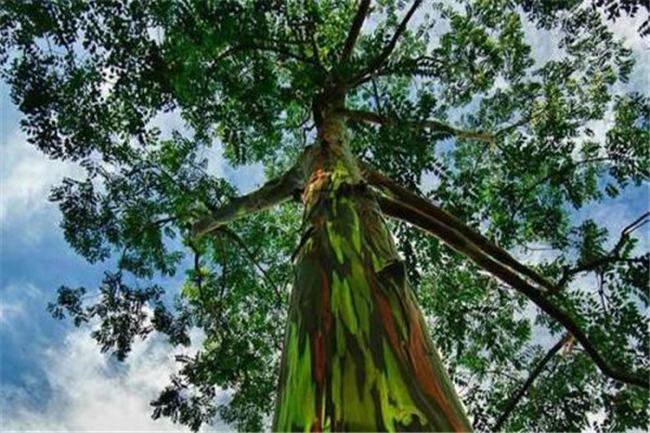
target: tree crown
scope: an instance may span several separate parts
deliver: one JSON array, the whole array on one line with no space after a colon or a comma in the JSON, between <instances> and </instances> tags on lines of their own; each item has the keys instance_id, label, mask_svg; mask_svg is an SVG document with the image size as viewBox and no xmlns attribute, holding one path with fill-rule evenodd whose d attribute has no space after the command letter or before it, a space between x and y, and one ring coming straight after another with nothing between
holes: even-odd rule
<instances>
[{"instance_id":1,"label":"tree crown","mask_svg":"<svg viewBox=\"0 0 650 433\"><path fill-rule=\"evenodd\" d=\"M0 61L31 142L51 158L79 161L87 177L66 180L52 190L51 199L60 204L66 241L91 262L117 260L99 288L99 302L88 306L83 299L88 289L62 286L51 309L55 317L72 316L76 325L99 319L93 335L103 348L123 360L135 338L157 331L167 334L172 344L189 345L188 328L199 327L206 331L201 351L193 358L181 357L182 368L153 404L155 417L168 416L195 429L217 416L243 430L259 430L272 404L277 364L291 271L290 260L300 237L300 207L293 202L234 222L201 239L192 237L190 227L202 213L218 209L236 194L236 188L212 163L220 151L230 165L261 164L270 179L286 171L314 139L315 101L339 91L339 111L348 119L351 147L357 157L414 192L431 199L505 249L524 252L541 245L550 252L534 269L561 288L549 298L574 318L616 367L648 372L650 358L647 344L648 254L639 254L635 237L648 214L617 233L608 233L602 221L574 219L572 210L613 198L648 180L650 107L644 94L621 91L633 68L632 52L608 30L601 8L609 18L638 12L637 2L551 2L462 0L458 2L313 0L132 1L128 0L31 2L6 0L0 8ZM420 303L432 319L431 330L464 394L476 428L491 428L527 375L544 356L545 349L535 337L541 332L563 338L564 330L540 311L530 312L525 297L510 290L440 242L397 222L394 228ZM577 346L554 358L551 370L537 378L533 390L507 421L509 429L578 430L590 423L586 414L605 410L604 430L620 430L647 425L648 392L601 376L583 348ZM557 35L559 55L539 63L532 55L530 34L536 26ZM184 126L167 135L154 125L167 112L181 117ZM160 280L184 271L185 280L172 303ZM234 390L229 402L214 402L217 386ZM610 117L603 134L595 127Z\"/></svg>"}]
</instances>

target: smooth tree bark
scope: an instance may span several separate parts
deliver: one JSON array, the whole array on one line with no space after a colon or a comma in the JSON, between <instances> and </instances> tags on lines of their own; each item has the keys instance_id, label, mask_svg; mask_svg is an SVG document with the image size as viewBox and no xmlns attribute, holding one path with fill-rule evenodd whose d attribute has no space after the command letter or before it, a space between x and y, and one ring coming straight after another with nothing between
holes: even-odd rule
<instances>
[{"instance_id":1,"label":"smooth tree bark","mask_svg":"<svg viewBox=\"0 0 650 433\"><path fill-rule=\"evenodd\" d=\"M424 199L402 187L394 181L368 167L364 167L363 174L368 183L380 189L383 193L377 198L381 208L385 214L409 223L437 237L480 267L527 297L543 311L562 325L580 343L603 374L615 380L646 389L650 387L648 376L642 372L628 372L610 363L607 358L577 322L565 311L553 302L551 295L558 291L558 287L550 282L530 268L517 261L509 254L453 216Z\"/></svg>"},{"instance_id":2,"label":"smooth tree bark","mask_svg":"<svg viewBox=\"0 0 650 433\"><path fill-rule=\"evenodd\" d=\"M365 185L358 167L348 148L344 117L326 107L319 128L319 141L313 152L310 177L303 194L304 209L303 240L296 254L296 273L282 358L276 410L273 426L274 431L397 431L406 430L429 431L471 431L471 426L441 359L428 334L425 323L409 286L403 263L396 250L376 199Z\"/></svg>"},{"instance_id":3,"label":"smooth tree bark","mask_svg":"<svg viewBox=\"0 0 650 433\"><path fill-rule=\"evenodd\" d=\"M164 249L160 232L146 233L173 221L184 236L188 218L197 218L187 243L194 254L194 280L202 298L201 246L194 240L216 232L231 239L275 292L279 307L284 299L265 268L256 261L256 253L226 224L294 198L303 202L302 236L291 259L295 272L282 351L273 428L278 431L471 431L471 424L428 332L385 218L397 218L436 237L488 273L519 292L565 329L567 341L579 343L605 377L649 390L648 371L627 371L619 357L607 356L602 331L592 330L562 303L561 292L577 273L625 260L646 260L627 258L629 234L650 221L648 212L625 228L612 251L565 269L558 282L551 282L457 218L356 159L351 152L346 122L365 122L379 127L427 129L432 140L453 137L486 148L498 147L503 135L537 118L537 110L522 110L518 101L503 113L524 111L515 122L494 130L471 130L433 118L418 118L433 107L423 99L406 115L383 111L375 78L385 75L445 77L431 72L439 56L451 56L449 83L465 78L464 65L454 60L457 42L429 57L418 42L419 29L400 50L400 42L423 0L404 2L357 1L355 13L321 14L319 4L304 12L291 3L271 2L262 10L256 2L215 2L209 7L180 6L170 14L147 8L124 8L120 1L105 10L62 5L35 9L33 16L16 2L6 9L18 24L2 27L0 42L21 54L7 71L15 100L26 115L25 126L36 144L53 158L80 160L90 175L86 183L68 180L53 192L65 216L66 239L92 262L109 253L104 243L124 248L119 269L140 275L173 273L175 258ZM146 150L149 139L145 121L162 109L179 106L187 119L207 117L187 122L208 139L212 126L238 149L250 142L248 129L273 124L277 115L283 124L259 132L269 138L252 145L257 150L288 131L311 97L312 113L318 136L288 171L250 194L234 198L220 208L206 202L190 209L186 197L204 197L207 178L185 175L182 164L196 164L198 155L185 146ZM511 24L491 36L515 34L484 71L470 71L480 88L481 76L499 72L501 54L514 57L506 72L514 78L526 73L528 54ZM156 411L197 429L213 411L180 396L174 403L161 396ZM513 208L513 218L536 188L583 165L613 158L600 155L563 165L529 185ZM548 363L566 342L564 338L552 348L507 405L495 427L500 427ZM63 307L83 321L97 315L97 306L83 310L77 292L63 286L55 316L62 316ZM120 69L117 81L133 77L133 83L97 100L95 90L113 67ZM84 109L70 112L69 95L87 91L92 94L84 102L98 127L88 128L84 121ZM360 57L354 52L365 25L377 6L387 20L370 25L379 37L365 38ZM189 385L239 384L239 367L196 384L188 374ZM625 112L611 131L620 140L641 140L626 123L635 121ZM543 81L522 83L531 99L557 72L545 66L537 71ZM154 42L139 31L149 22L159 23L166 36ZM114 334L128 338L151 331L120 330L100 339L104 349L112 347ZM360 91L346 107L346 95L366 82L373 84L374 103ZM100 170L85 158L97 152L120 173ZM621 49L606 49L617 60L620 79L630 72ZM79 42L90 55L87 71L74 66ZM458 31L460 44L484 25L466 25L463 17ZM96 194L91 181L101 171L110 195ZM584 98L560 95L557 106L582 106ZM122 140L137 137L146 155L141 158ZM333 36L348 14L351 22L345 39ZM221 119L253 122L240 131ZM126 194L139 203L122 207L115 204ZM69 224L82 221L82 236L72 235ZM583 115L570 115L566 125L579 125ZM224 268L226 255L220 239L216 246ZM46 38L49 54L42 52L35 41ZM119 39L117 46L104 43L105 34ZM133 173L142 173L145 180L126 182ZM201 74L211 78L191 88ZM140 237L133 260L127 254ZM318 36L321 19L327 22L324 33ZM62 49L52 51L48 35ZM107 112L114 121L97 123ZM594 57L595 48L577 51ZM606 45L617 45L598 31ZM169 391L183 393L178 382ZM590 112L602 105L585 103ZM135 211L146 213L139 218L130 218ZM169 192L168 183L183 193ZM132 95L144 95L142 105ZM183 37L189 26L197 31ZM126 353L119 341L117 354ZM187 321L178 320L182 333ZM200 185L198 195L189 185ZM0 56L0 66L10 59ZM200 307L211 306L201 298ZM98 25L105 31L92 33Z\"/></svg>"},{"instance_id":4,"label":"smooth tree bark","mask_svg":"<svg viewBox=\"0 0 650 433\"><path fill-rule=\"evenodd\" d=\"M318 142L307 149L292 169L278 179L272 180L255 192L236 199L197 222L194 228L195 236L204 235L239 217L273 206L294 195L296 188L301 188L304 211L302 237L295 254L295 280L290 303L281 364L276 409L273 424L273 431L471 431L471 425L441 359L428 334L425 322L409 286L403 262L397 252L375 193L366 184L361 169L348 146L346 119L341 110L343 95L324 97L315 103L314 115L318 124Z\"/></svg>"}]
</instances>

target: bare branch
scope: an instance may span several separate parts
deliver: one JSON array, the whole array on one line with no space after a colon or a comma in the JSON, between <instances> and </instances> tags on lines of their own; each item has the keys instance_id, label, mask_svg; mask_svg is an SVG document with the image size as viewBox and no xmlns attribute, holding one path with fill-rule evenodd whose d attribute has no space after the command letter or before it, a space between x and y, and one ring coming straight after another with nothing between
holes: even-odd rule
<instances>
[{"instance_id":1,"label":"bare branch","mask_svg":"<svg viewBox=\"0 0 650 433\"><path fill-rule=\"evenodd\" d=\"M190 245L191 250L193 251L194 259L194 272L195 274L194 279L197 289L201 302L207 305L203 290L203 278L201 269L200 265L201 257L201 253L194 245Z\"/></svg>"},{"instance_id":2,"label":"bare branch","mask_svg":"<svg viewBox=\"0 0 650 433\"><path fill-rule=\"evenodd\" d=\"M291 198L295 191L303 189L304 179L301 164L301 159L299 162L282 176L268 182L257 190L249 194L239 197L234 198L227 204L217 209L213 210L211 214L201 219L193 225L192 232L194 237L200 237L235 219L270 208Z\"/></svg>"},{"instance_id":3,"label":"bare branch","mask_svg":"<svg viewBox=\"0 0 650 433\"><path fill-rule=\"evenodd\" d=\"M572 172L572 171L581 166L593 163L608 161L612 159L608 157L596 157L572 162L550 173L536 181L536 182L527 188L523 193L519 195L519 199L516 204L512 207L511 218L515 218L518 213L520 212L523 205L529 196L540 186L554 178L564 176L569 176Z\"/></svg>"},{"instance_id":4,"label":"bare branch","mask_svg":"<svg viewBox=\"0 0 650 433\"><path fill-rule=\"evenodd\" d=\"M286 47L282 47L277 45L260 42L247 42L228 48L216 58L212 61L212 65L216 65L219 61L236 54L247 51L260 51L271 52L303 63L310 64L322 69L322 65L315 59L309 58L300 54L295 53Z\"/></svg>"},{"instance_id":5,"label":"bare branch","mask_svg":"<svg viewBox=\"0 0 650 433\"><path fill-rule=\"evenodd\" d=\"M515 266L506 266L500 259L515 260L511 257L508 259L501 255L498 259L483 249L487 245L478 245L472 239L479 239L476 235L470 236L466 235L473 230L467 226L462 230L458 227L447 225L454 222L447 219L448 215L432 212L432 205L425 200L410 192L405 190L408 194L403 202L404 195L400 196L393 194L391 198L381 195L377 198L382 211L388 215L412 224L421 229L439 238L457 251L465 255L476 264L527 297L543 311L563 325L584 348L603 374L615 380L649 389L650 383L646 374L632 374L622 371L610 365L589 338L571 316L548 299L543 291L522 277L522 274L538 282L544 282L543 288L547 283L543 277L538 275L533 278L536 273L529 268L524 272L515 272ZM523 269L527 267L518 262L516 269ZM496 252L499 248L494 246L489 249ZM388 190L389 195L394 191Z\"/></svg>"},{"instance_id":6,"label":"bare branch","mask_svg":"<svg viewBox=\"0 0 650 433\"><path fill-rule=\"evenodd\" d=\"M374 100L375 100L375 105L379 115L383 115L383 110L377 85L376 81L373 76L371 80L372 87Z\"/></svg>"},{"instance_id":7,"label":"bare branch","mask_svg":"<svg viewBox=\"0 0 650 433\"><path fill-rule=\"evenodd\" d=\"M479 131L467 131L455 128L443 122L435 120L413 121L410 122L388 117L372 112L360 110L354 110L344 109L342 113L352 120L374 123L386 126L393 125L405 125L414 128L423 128L461 138L490 142L494 142L495 138L492 134Z\"/></svg>"},{"instance_id":8,"label":"bare branch","mask_svg":"<svg viewBox=\"0 0 650 433\"><path fill-rule=\"evenodd\" d=\"M623 229L619 240L613 251L618 253L631 233L650 221L650 212L646 212Z\"/></svg>"},{"instance_id":9,"label":"bare branch","mask_svg":"<svg viewBox=\"0 0 650 433\"><path fill-rule=\"evenodd\" d=\"M421 210L466 238L480 249L498 261L530 279L546 290L552 290L556 287L550 282L514 258L506 251L496 245L488 239L468 226L462 221L426 200L413 193L400 185L392 179L366 165L362 165L362 174L368 183L381 189L386 193L407 205Z\"/></svg>"},{"instance_id":10,"label":"bare branch","mask_svg":"<svg viewBox=\"0 0 650 433\"><path fill-rule=\"evenodd\" d=\"M531 373L527 380L525 382L507 403L506 408L496 422L492 430L496 432L501 429L501 428L517 404L525 394L539 375L543 372L548 362L552 359L555 354L557 354L570 338L570 334L566 334L563 338L558 341L546 354Z\"/></svg>"},{"instance_id":11,"label":"bare branch","mask_svg":"<svg viewBox=\"0 0 650 433\"><path fill-rule=\"evenodd\" d=\"M530 117L523 117L522 119L509 125L507 125L498 130L496 134L494 135L500 136L506 134L511 131L515 129L528 123L530 119L528 118Z\"/></svg>"},{"instance_id":12,"label":"bare branch","mask_svg":"<svg viewBox=\"0 0 650 433\"><path fill-rule=\"evenodd\" d=\"M351 55L363 24L369 12L370 0L361 0L353 21L342 51L340 62L343 63L349 59Z\"/></svg>"}]
</instances>

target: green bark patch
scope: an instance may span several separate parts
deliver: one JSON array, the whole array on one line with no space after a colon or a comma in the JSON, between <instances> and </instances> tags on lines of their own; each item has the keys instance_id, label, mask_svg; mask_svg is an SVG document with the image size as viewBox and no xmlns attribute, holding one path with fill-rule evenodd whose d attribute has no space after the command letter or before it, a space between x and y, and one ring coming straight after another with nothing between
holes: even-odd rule
<instances>
[{"instance_id":1,"label":"green bark patch","mask_svg":"<svg viewBox=\"0 0 650 433\"><path fill-rule=\"evenodd\" d=\"M343 182L345 174L340 166L336 168L341 172L335 181L323 181L323 172L319 173L319 182L326 186L310 197L305 219L305 230L309 235L296 253L296 278L290 307L274 425L276 431L470 431L471 427L445 371L442 363L426 332L421 314L410 291L403 267L377 205L365 189Z\"/></svg>"}]
</instances>

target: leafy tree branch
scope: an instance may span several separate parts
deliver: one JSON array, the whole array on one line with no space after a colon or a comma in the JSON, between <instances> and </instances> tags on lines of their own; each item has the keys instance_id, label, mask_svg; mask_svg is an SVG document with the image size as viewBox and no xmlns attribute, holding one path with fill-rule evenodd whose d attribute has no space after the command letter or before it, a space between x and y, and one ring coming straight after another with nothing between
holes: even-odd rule
<instances>
[{"instance_id":1,"label":"leafy tree branch","mask_svg":"<svg viewBox=\"0 0 650 433\"><path fill-rule=\"evenodd\" d=\"M503 412L494 424L493 431L499 431L507 420L510 415L515 408L517 404L524 396L535 380L544 370L549 361L564 347L571 338L570 334L567 334L559 340L556 344L551 347L545 355L539 362L523 384L506 404Z\"/></svg>"},{"instance_id":2,"label":"leafy tree branch","mask_svg":"<svg viewBox=\"0 0 650 433\"><path fill-rule=\"evenodd\" d=\"M410 203L403 202L402 197L391 198L379 196L378 200L383 211L388 215L410 223L436 236L461 253L465 255L481 267L526 296L543 311L556 320L581 343L603 374L615 380L649 389L650 383L645 373L629 373L612 366L606 361L605 357L572 317L548 299L543 291L532 285L524 278L484 252L471 240L440 220L436 215L429 212L430 207L424 199L418 197L412 193L408 192ZM532 270L528 270L523 275L532 274ZM541 276L535 280L544 281Z\"/></svg>"},{"instance_id":3,"label":"leafy tree branch","mask_svg":"<svg viewBox=\"0 0 650 433\"><path fill-rule=\"evenodd\" d=\"M350 120L366 122L378 124L386 126L406 126L414 128L422 128L430 130L430 131L460 138L480 141L491 142L495 141L495 136L489 133L478 131L469 131L458 129L442 122L435 120L413 121L404 121L368 111L345 109L341 111Z\"/></svg>"},{"instance_id":4,"label":"leafy tree branch","mask_svg":"<svg viewBox=\"0 0 650 433\"><path fill-rule=\"evenodd\" d=\"M415 0L399 24L395 32L388 43L377 57L373 59L370 63L364 70L351 80L350 87L353 88L357 86L376 71L384 65L396 46L399 39L406 29L408 23L417 9L421 4L423 0Z\"/></svg>"},{"instance_id":5,"label":"leafy tree branch","mask_svg":"<svg viewBox=\"0 0 650 433\"><path fill-rule=\"evenodd\" d=\"M302 164L298 163L284 174L278 178L271 180L258 189L246 195L231 199L227 204L212 211L210 215L203 217L193 225L192 232L194 237L200 237L208 233L229 222L247 215L267 209L292 198L296 191L301 191L303 187L304 177Z\"/></svg>"},{"instance_id":6,"label":"leafy tree branch","mask_svg":"<svg viewBox=\"0 0 650 433\"><path fill-rule=\"evenodd\" d=\"M650 212L646 212L624 228L621 232L620 236L613 248L607 254L584 263L580 263L573 267L569 267L565 268L554 291L549 292L553 293L565 286L575 275L580 273L597 270L603 266L618 262L626 262L633 263L646 261L647 257L629 257L621 255L621 252L630 238L631 233L650 222Z\"/></svg>"},{"instance_id":7,"label":"leafy tree branch","mask_svg":"<svg viewBox=\"0 0 650 433\"><path fill-rule=\"evenodd\" d=\"M356 42L364 22L369 13L371 0L360 0L358 8L347 36L340 57L340 62L343 63L348 61L353 51Z\"/></svg>"}]
</instances>

